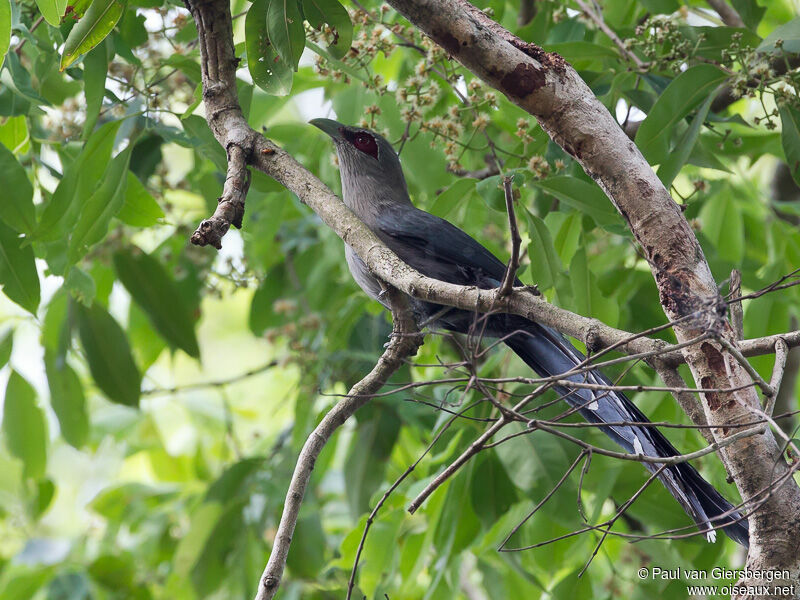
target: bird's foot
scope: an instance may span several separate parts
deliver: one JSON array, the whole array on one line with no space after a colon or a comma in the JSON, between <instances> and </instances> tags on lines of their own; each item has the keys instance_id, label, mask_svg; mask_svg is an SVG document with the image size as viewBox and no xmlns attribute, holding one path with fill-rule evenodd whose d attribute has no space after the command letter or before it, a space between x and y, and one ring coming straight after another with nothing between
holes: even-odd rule
<instances>
[{"instance_id":1,"label":"bird's foot","mask_svg":"<svg viewBox=\"0 0 800 600\"><path fill-rule=\"evenodd\" d=\"M524 286L526 291L530 293L535 296L541 296L541 293L537 285L533 284L535 285L528 285Z\"/></svg>"}]
</instances>

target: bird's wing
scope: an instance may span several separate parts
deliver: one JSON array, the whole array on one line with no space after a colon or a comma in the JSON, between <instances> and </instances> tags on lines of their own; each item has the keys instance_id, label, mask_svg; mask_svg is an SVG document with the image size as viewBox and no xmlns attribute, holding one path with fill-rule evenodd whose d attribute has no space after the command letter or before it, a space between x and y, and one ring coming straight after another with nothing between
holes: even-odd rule
<instances>
[{"instance_id":1,"label":"bird's wing","mask_svg":"<svg viewBox=\"0 0 800 600\"><path fill-rule=\"evenodd\" d=\"M502 280L507 267L486 248L463 231L445 220L410 206L393 210L386 211L378 217L376 235L406 263L424 275L450 283L465 285L474 285L486 289L497 287ZM518 279L514 285L522 285Z\"/></svg>"}]
</instances>

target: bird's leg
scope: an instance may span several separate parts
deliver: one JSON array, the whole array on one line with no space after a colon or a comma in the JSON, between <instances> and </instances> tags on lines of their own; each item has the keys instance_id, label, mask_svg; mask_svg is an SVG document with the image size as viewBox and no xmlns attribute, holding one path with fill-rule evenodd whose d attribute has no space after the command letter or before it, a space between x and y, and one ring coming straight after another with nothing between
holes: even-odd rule
<instances>
[{"instance_id":1,"label":"bird's leg","mask_svg":"<svg viewBox=\"0 0 800 600\"><path fill-rule=\"evenodd\" d=\"M382 302L386 297L388 293L388 287L382 280L378 279L377 281L381 289L380 290L378 294L377 299Z\"/></svg>"},{"instance_id":2,"label":"bird's leg","mask_svg":"<svg viewBox=\"0 0 800 600\"><path fill-rule=\"evenodd\" d=\"M388 295L389 291L389 287L381 280L376 278L377 281L380 287L380 291L378 292L377 299L382 303L384 303L384 299L386 299ZM397 335L393 329L388 336L389 340L382 346L386 349L391 345L393 338Z\"/></svg>"}]
</instances>

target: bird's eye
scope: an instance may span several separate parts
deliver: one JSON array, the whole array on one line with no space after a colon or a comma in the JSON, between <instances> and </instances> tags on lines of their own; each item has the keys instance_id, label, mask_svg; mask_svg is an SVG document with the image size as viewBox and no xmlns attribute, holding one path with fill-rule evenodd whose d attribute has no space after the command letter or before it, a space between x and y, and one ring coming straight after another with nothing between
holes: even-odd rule
<instances>
[{"instance_id":1,"label":"bird's eye","mask_svg":"<svg viewBox=\"0 0 800 600\"><path fill-rule=\"evenodd\" d=\"M368 133L364 132L357 133L352 140L353 145L359 150L377 159L378 148L374 137Z\"/></svg>"}]
</instances>

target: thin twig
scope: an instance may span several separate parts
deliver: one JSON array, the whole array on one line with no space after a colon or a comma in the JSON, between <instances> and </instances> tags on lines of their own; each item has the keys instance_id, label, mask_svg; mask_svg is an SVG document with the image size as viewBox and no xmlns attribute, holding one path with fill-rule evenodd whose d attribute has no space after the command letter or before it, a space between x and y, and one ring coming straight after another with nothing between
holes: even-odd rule
<instances>
[{"instance_id":1,"label":"thin twig","mask_svg":"<svg viewBox=\"0 0 800 600\"><path fill-rule=\"evenodd\" d=\"M511 291L516 280L516 273L519 267L519 257L521 241L514 208L514 192L512 186L513 176L505 175L502 180L512 245L511 254L504 277L498 292L499 297L507 297Z\"/></svg>"},{"instance_id":2,"label":"thin twig","mask_svg":"<svg viewBox=\"0 0 800 600\"><path fill-rule=\"evenodd\" d=\"M21 56L22 50L28 39L23 37L15 50L16 56ZM40 14L40 16L32 25L29 31L31 33L37 29L41 24L44 20L44 16Z\"/></svg>"},{"instance_id":3,"label":"thin twig","mask_svg":"<svg viewBox=\"0 0 800 600\"><path fill-rule=\"evenodd\" d=\"M168 395L189 391L211 387L222 387L256 375L264 372L281 364L278 360L273 360L261 366L223 380L204 382L196 382L183 385L179 385L168 388L155 388L141 391L142 395L159 395L163 394Z\"/></svg>"},{"instance_id":4,"label":"thin twig","mask_svg":"<svg viewBox=\"0 0 800 600\"><path fill-rule=\"evenodd\" d=\"M584 449L576 458L563 474L561 478L521 521L517 523L507 535L498 547L498 551L506 551L504 547L520 528L557 492L584 457L591 457L591 450ZM583 470L582 468L581 480L583 476Z\"/></svg>"},{"instance_id":5,"label":"thin twig","mask_svg":"<svg viewBox=\"0 0 800 600\"><path fill-rule=\"evenodd\" d=\"M647 64L642 61L633 52L628 49L623 41L619 37L605 22L601 15L597 13L583 0L575 0L582 11L585 14L594 22L601 31L607 35L618 48L621 54L636 65L637 70L646 70Z\"/></svg>"},{"instance_id":6,"label":"thin twig","mask_svg":"<svg viewBox=\"0 0 800 600\"><path fill-rule=\"evenodd\" d=\"M775 360L772 374L770 382L770 387L776 392L767 398L765 410L766 414L772 417L776 401L783 377L786 365L788 354L788 347L784 340L778 339L775 345Z\"/></svg>"},{"instance_id":7,"label":"thin twig","mask_svg":"<svg viewBox=\"0 0 800 600\"><path fill-rule=\"evenodd\" d=\"M744 300L754 299L771 292L792 287L796 285L800 285L800 278L797 279L788 283L784 283L785 281L794 277L800 277L800 268L797 268L781 277L777 280L761 289L746 295L741 296L738 298L728 298L727 303L740 302Z\"/></svg>"},{"instance_id":8,"label":"thin twig","mask_svg":"<svg viewBox=\"0 0 800 600\"><path fill-rule=\"evenodd\" d=\"M736 335L736 340L741 340L744 338L743 329L743 308L741 302L736 301L741 297L741 272L737 269L733 269L730 276L729 285L730 308L731 324Z\"/></svg>"}]
</instances>

